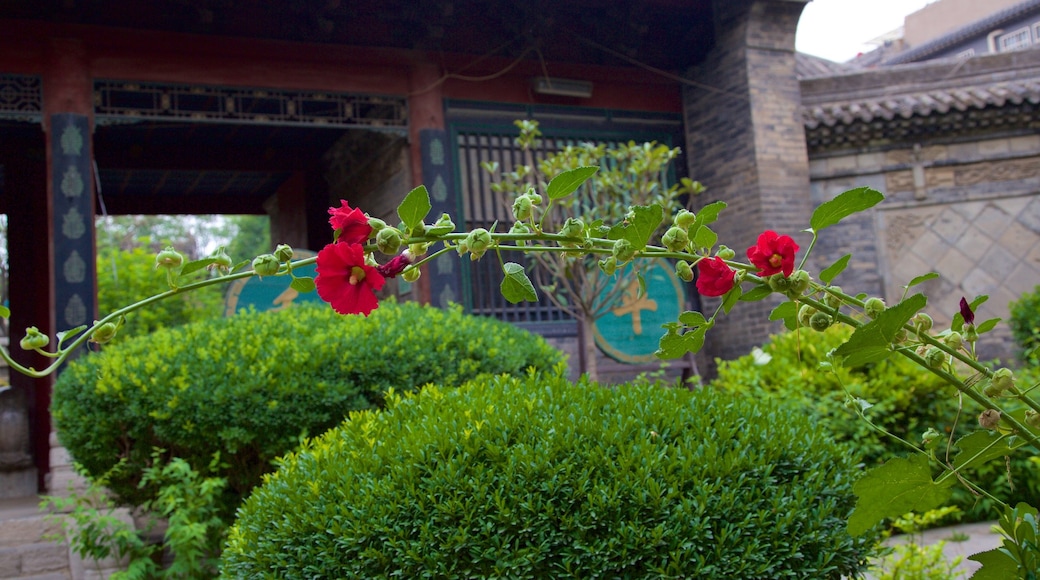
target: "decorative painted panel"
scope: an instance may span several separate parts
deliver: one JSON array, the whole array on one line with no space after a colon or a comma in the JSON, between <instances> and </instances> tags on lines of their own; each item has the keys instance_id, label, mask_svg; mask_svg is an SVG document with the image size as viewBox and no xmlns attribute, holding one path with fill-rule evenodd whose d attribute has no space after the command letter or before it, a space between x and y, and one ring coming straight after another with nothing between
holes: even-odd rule
<instances>
[{"instance_id":1,"label":"decorative painted panel","mask_svg":"<svg viewBox=\"0 0 1040 580\"><path fill-rule=\"evenodd\" d=\"M93 263L94 250L91 221L93 217L93 196L90 188L91 178L90 132L88 117L76 114L56 114L51 117L52 136L51 145L51 174L53 189L55 303L58 329L64 330L91 323L94 318L95 277Z\"/></svg>"}]
</instances>

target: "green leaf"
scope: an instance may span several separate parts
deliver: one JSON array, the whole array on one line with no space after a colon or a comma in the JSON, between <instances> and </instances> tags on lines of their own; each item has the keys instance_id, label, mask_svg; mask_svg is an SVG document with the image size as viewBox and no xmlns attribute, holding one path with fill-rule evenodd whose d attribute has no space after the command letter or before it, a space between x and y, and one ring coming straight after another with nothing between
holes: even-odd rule
<instances>
[{"instance_id":1,"label":"green leaf","mask_svg":"<svg viewBox=\"0 0 1040 580\"><path fill-rule=\"evenodd\" d=\"M772 289L765 285L758 285L748 291L742 294L740 298L741 301L746 301L750 302L762 300L772 294Z\"/></svg>"},{"instance_id":2,"label":"green leaf","mask_svg":"<svg viewBox=\"0 0 1040 580\"><path fill-rule=\"evenodd\" d=\"M851 254L847 254L839 259L830 266L820 272L819 277L822 283L829 285L840 274L845 270L851 258Z\"/></svg>"},{"instance_id":3,"label":"green leaf","mask_svg":"<svg viewBox=\"0 0 1040 580\"><path fill-rule=\"evenodd\" d=\"M810 224L814 232L818 233L822 230L839 222L846 217L873 207L884 199L884 195L877 191L868 187L862 187L844 192L833 199L820 205L813 213Z\"/></svg>"},{"instance_id":4,"label":"green leaf","mask_svg":"<svg viewBox=\"0 0 1040 580\"><path fill-rule=\"evenodd\" d=\"M0 306L0 317L5 318L9 318L11 313L9 308L5 306L1 305Z\"/></svg>"},{"instance_id":5,"label":"green leaf","mask_svg":"<svg viewBox=\"0 0 1040 580\"><path fill-rule=\"evenodd\" d=\"M976 329L977 333L981 334L993 330L996 326L1003 319L999 318L994 318L985 321L977 325Z\"/></svg>"},{"instance_id":6,"label":"green leaf","mask_svg":"<svg viewBox=\"0 0 1040 580\"><path fill-rule=\"evenodd\" d=\"M533 285L526 273L523 266L517 263L511 262L503 263L503 269L504 277L501 283L500 288L503 295L510 303L514 304L524 301L537 301L537 295Z\"/></svg>"},{"instance_id":7,"label":"green leaf","mask_svg":"<svg viewBox=\"0 0 1040 580\"><path fill-rule=\"evenodd\" d=\"M717 241L718 235L706 226L701 226L696 231L693 237L694 244L698 248L710 251Z\"/></svg>"},{"instance_id":8,"label":"green leaf","mask_svg":"<svg viewBox=\"0 0 1040 580\"><path fill-rule=\"evenodd\" d=\"M1016 561L1002 546L990 550L970 555L968 559L982 564L982 567L975 571L970 580L1005 580L1019 577L1019 569Z\"/></svg>"},{"instance_id":9,"label":"green leaf","mask_svg":"<svg viewBox=\"0 0 1040 580\"><path fill-rule=\"evenodd\" d=\"M726 202L718 201L707 205L700 209L696 214L695 221L690 229L694 231L698 228L713 223L718 219L720 214L727 206Z\"/></svg>"},{"instance_id":10,"label":"green leaf","mask_svg":"<svg viewBox=\"0 0 1040 580\"><path fill-rule=\"evenodd\" d=\"M680 358L688 353L697 353L703 345L705 338L705 334L709 326L705 325L684 334L679 334L676 328L673 325L670 329L660 340L658 349L655 353L656 357L667 360Z\"/></svg>"},{"instance_id":11,"label":"green leaf","mask_svg":"<svg viewBox=\"0 0 1040 580\"><path fill-rule=\"evenodd\" d=\"M927 456L916 453L908 459L898 458L891 459L882 465L869 471L855 483L853 490L857 497L857 503L848 521L848 532L852 537L861 535L883 519L899 517L910 511L921 513L942 505L950 495L950 486L946 484L936 484L931 477L931 470Z\"/></svg>"},{"instance_id":12,"label":"green leaf","mask_svg":"<svg viewBox=\"0 0 1040 580\"><path fill-rule=\"evenodd\" d=\"M836 350L835 354L842 357L844 366L851 368L883 360L892 353L891 342L900 329L920 310L926 305L927 299L921 294L916 294L885 310L875 319L857 328L849 339Z\"/></svg>"},{"instance_id":13,"label":"green leaf","mask_svg":"<svg viewBox=\"0 0 1040 580\"><path fill-rule=\"evenodd\" d=\"M206 258L198 260L192 261L186 263L181 267L180 274L182 275L186 275L202 269L216 262L216 258Z\"/></svg>"},{"instance_id":14,"label":"green leaf","mask_svg":"<svg viewBox=\"0 0 1040 580\"><path fill-rule=\"evenodd\" d=\"M397 213L402 222L409 232L417 230L429 213L432 208L428 191L424 185L420 185L409 192L398 208Z\"/></svg>"},{"instance_id":15,"label":"green leaf","mask_svg":"<svg viewBox=\"0 0 1040 580\"><path fill-rule=\"evenodd\" d=\"M580 167L560 173L551 180L546 189L546 194L551 200L555 200L568 196L595 174L599 168L596 166L588 166L584 167Z\"/></svg>"},{"instance_id":16,"label":"green leaf","mask_svg":"<svg viewBox=\"0 0 1040 580\"><path fill-rule=\"evenodd\" d=\"M300 293L307 293L315 290L315 283L312 277L294 277L289 286Z\"/></svg>"},{"instance_id":17,"label":"green leaf","mask_svg":"<svg viewBox=\"0 0 1040 580\"><path fill-rule=\"evenodd\" d=\"M679 322L686 326L693 327L701 326L707 323L707 321L702 313L697 311L684 311L679 317Z\"/></svg>"},{"instance_id":18,"label":"green leaf","mask_svg":"<svg viewBox=\"0 0 1040 580\"><path fill-rule=\"evenodd\" d=\"M931 272L926 274L918 276L911 280L904 288L908 289L914 286L929 280L939 278L939 273Z\"/></svg>"},{"instance_id":19,"label":"green leaf","mask_svg":"<svg viewBox=\"0 0 1040 580\"><path fill-rule=\"evenodd\" d=\"M740 285L735 285L730 291L725 294L723 298L722 307L725 313L729 314L732 309L740 299L742 292Z\"/></svg>"},{"instance_id":20,"label":"green leaf","mask_svg":"<svg viewBox=\"0 0 1040 580\"><path fill-rule=\"evenodd\" d=\"M663 220L664 215L661 206L655 204L647 206L635 206L631 208L632 216L623 222L612 227L607 237L611 239L627 239L637 251L644 249L649 241L651 236Z\"/></svg>"},{"instance_id":21,"label":"green leaf","mask_svg":"<svg viewBox=\"0 0 1040 580\"><path fill-rule=\"evenodd\" d=\"M772 310L769 316L769 320L774 321L783 319L786 329L793 330L797 328L797 315L798 307L795 302L788 301L780 304Z\"/></svg>"},{"instance_id":22,"label":"green leaf","mask_svg":"<svg viewBox=\"0 0 1040 580\"><path fill-rule=\"evenodd\" d=\"M957 440L956 445L961 451L954 457L953 464L955 469L966 467L974 467L991 460L1011 455L1016 447L1011 446L1011 438L990 431L980 430Z\"/></svg>"}]
</instances>

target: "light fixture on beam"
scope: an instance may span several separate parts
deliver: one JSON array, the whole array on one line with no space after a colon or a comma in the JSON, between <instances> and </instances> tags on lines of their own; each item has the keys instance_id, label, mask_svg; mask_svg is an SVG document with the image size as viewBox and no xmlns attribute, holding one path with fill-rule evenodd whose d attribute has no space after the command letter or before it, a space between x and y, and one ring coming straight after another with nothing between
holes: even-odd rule
<instances>
[{"instance_id":1,"label":"light fixture on beam","mask_svg":"<svg viewBox=\"0 0 1040 580\"><path fill-rule=\"evenodd\" d=\"M590 98L592 94L593 84L587 81L564 79L545 77L532 78L533 91L537 94L581 98Z\"/></svg>"}]
</instances>

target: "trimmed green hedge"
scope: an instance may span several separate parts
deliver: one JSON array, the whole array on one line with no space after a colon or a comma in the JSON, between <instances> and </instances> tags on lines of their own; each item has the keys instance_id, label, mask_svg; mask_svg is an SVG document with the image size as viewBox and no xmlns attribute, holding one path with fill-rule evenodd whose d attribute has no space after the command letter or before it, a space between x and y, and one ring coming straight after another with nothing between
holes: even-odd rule
<instances>
[{"instance_id":1,"label":"trimmed green hedge","mask_svg":"<svg viewBox=\"0 0 1040 580\"><path fill-rule=\"evenodd\" d=\"M144 468L152 464L153 448L163 448L167 457L181 457L205 476L224 476L229 481L224 515L229 518L243 497L261 481L262 474L272 470L276 458L294 448L303 436L317 435L339 423L351 411L380 405L385 389L413 390L428 383L454 385L485 373L520 373L530 366L551 369L563 356L540 338L499 321L465 315L459 308L444 310L412 304L383 304L369 317L338 315L325 305L298 305L287 311L243 314L164 330L106 348L99 354L90 354L69 365L54 386L52 413L60 441L92 477L106 474L122 461L126 463L108 477L109 485L121 502L136 505L155 497L156 489L138 486ZM207 468L219 452L219 468L213 473Z\"/></svg>"},{"instance_id":2,"label":"trimmed green hedge","mask_svg":"<svg viewBox=\"0 0 1040 580\"><path fill-rule=\"evenodd\" d=\"M479 379L457 389L426 388L420 394L390 399L386 411L354 413L341 425L289 455L243 505L225 548L222 572L226 578L711 578L838 578L863 572L874 538L847 536L844 523L854 503L850 485L858 473L847 450L822 434L804 416L708 390L697 392L635 383L610 388L531 373L527 378Z\"/></svg>"},{"instance_id":3,"label":"trimmed green hedge","mask_svg":"<svg viewBox=\"0 0 1040 580\"><path fill-rule=\"evenodd\" d=\"M946 435L957 425L956 439L978 429L977 416L981 410L967 398L959 414L956 388L901 356L895 355L881 362L852 369L838 368L840 380L833 373L820 369L820 363L827 361L827 353L844 342L853 333L849 327L836 325L821 333L806 329L771 336L758 357L752 354L730 361L719 361L718 374L709 387L790 406L812 418L826 436L850 445L857 459L873 467L893 457L905 457L910 451L903 444L872 429L847 403L849 395L860 398L874 405L864 412L875 424L909 442L920 445L922 435L930 427ZM1040 467L1021 454L1012 459L1011 475L1014 490L1009 486L1007 472L1002 462L989 462L973 474L971 479L1012 505L1040 497ZM1000 513L989 499L976 497L963 486L955 486L952 503L962 508L961 520L991 520ZM761 355L768 355L771 359L763 364Z\"/></svg>"},{"instance_id":4,"label":"trimmed green hedge","mask_svg":"<svg viewBox=\"0 0 1040 580\"><path fill-rule=\"evenodd\" d=\"M1010 317L1009 324L1012 334L1020 350L1020 358L1029 365L1040 365L1040 359L1030 356L1040 345L1040 285L1038 285L1030 292L1023 293L1018 300L1014 301L1009 304Z\"/></svg>"}]
</instances>

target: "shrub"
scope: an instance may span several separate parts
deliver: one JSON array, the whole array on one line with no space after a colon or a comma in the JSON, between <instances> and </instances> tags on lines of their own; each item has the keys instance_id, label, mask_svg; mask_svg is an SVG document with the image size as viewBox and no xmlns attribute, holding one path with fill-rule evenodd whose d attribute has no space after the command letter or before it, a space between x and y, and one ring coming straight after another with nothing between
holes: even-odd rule
<instances>
[{"instance_id":1,"label":"shrub","mask_svg":"<svg viewBox=\"0 0 1040 580\"><path fill-rule=\"evenodd\" d=\"M169 290L165 271L157 271L155 267L155 253L142 246L127 251L115 247L99 248L97 261L98 283L98 310L101 315L106 315L118 309L143 299ZM219 317L223 309L222 289L217 286L210 286L194 292L174 296L128 315L115 340L120 342L128 337L144 335L159 329Z\"/></svg>"},{"instance_id":2,"label":"shrub","mask_svg":"<svg viewBox=\"0 0 1040 580\"><path fill-rule=\"evenodd\" d=\"M463 314L460 309L441 310L410 304L385 304L368 317L342 317L324 305L296 306L286 312L249 313L159 331L81 358L69 366L54 385L52 413L60 439L77 462L92 476L108 473L121 459L127 464L112 475L108 484L122 502L137 505L156 498L155 486L138 487L143 470L151 465L153 448L165 449L165 457L181 457L202 475L227 478L225 517L229 517L240 501L272 467L274 459L293 448L302 436L318 434L340 422L350 411L379 405L385 388L412 390L429 382L453 385L483 373L518 373L529 366L552 367L562 356L541 339L507 324Z\"/></svg>"},{"instance_id":3,"label":"shrub","mask_svg":"<svg viewBox=\"0 0 1040 580\"><path fill-rule=\"evenodd\" d=\"M696 392L632 383L608 389L586 381L572 385L562 378L532 374L525 378L478 379L456 390L426 389L417 395L391 398L385 412L356 412L338 428L304 444L246 501L228 537L222 569L224 577L360 578L389 577L629 578L636 577L743 578L837 578L864 570L872 538L850 538L844 527L854 500L850 487L856 471L845 449L822 436L802 417L708 390Z\"/></svg>"},{"instance_id":4,"label":"shrub","mask_svg":"<svg viewBox=\"0 0 1040 580\"><path fill-rule=\"evenodd\" d=\"M1040 345L1040 284L1033 291L1022 294L1018 300L1009 304L1010 315L1009 324L1013 337L1020 348L1022 359L1035 365L1040 363L1035 357L1030 356Z\"/></svg>"},{"instance_id":5,"label":"shrub","mask_svg":"<svg viewBox=\"0 0 1040 580\"><path fill-rule=\"evenodd\" d=\"M759 355L750 354L731 361L719 361L718 375L710 387L755 398L764 398L779 404L792 405L818 422L822 431L837 441L850 443L858 459L873 467L893 457L907 456L909 449L900 442L879 432L857 416L849 401L850 397L860 398L872 404L864 413L873 423L907 442L920 446L923 433L930 427L948 437L956 425L955 439L978 428L976 417L980 410L969 400L961 412L956 389L898 354L880 362L853 369L837 368L838 375L820 368L830 350L836 348L851 335L852 329L835 325L822 333L805 329L772 336ZM1017 502L1040 496L1040 470L1023 456L1011 460L1012 491L1004 464L988 463L970 475L972 480L1005 501ZM966 520L994 519L996 506L992 500L976 497L963 486L955 486L952 503L962 509L960 518ZM945 457L945 443L939 451ZM763 355L771 358L763 364Z\"/></svg>"}]
</instances>

